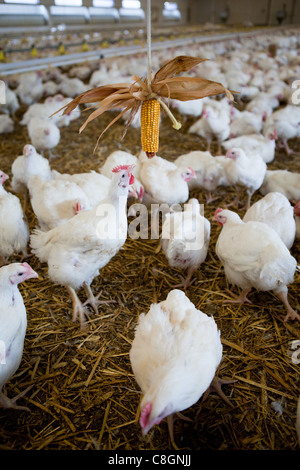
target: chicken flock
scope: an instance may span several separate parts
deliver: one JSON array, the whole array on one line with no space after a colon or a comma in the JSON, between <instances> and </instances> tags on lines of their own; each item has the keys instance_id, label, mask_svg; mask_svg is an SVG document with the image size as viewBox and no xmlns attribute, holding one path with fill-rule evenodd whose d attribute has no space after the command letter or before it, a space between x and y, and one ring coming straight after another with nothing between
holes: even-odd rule
<instances>
[{"instance_id":1,"label":"chicken flock","mask_svg":"<svg viewBox=\"0 0 300 470\"><path fill-rule=\"evenodd\" d=\"M27 127L28 135L22 154L14 157L10 176L0 170L0 319L0 340L5 352L0 349L0 405L4 408L27 409L17 404L17 397L9 399L2 389L17 370L21 362L27 323L25 306L18 288L19 283L39 276L25 260L29 252L48 267L48 276L52 283L64 287L72 300L73 318L84 330L90 313L97 314L99 305L116 300L101 300L101 294L94 295L91 284L127 241L129 216L138 217L140 206L166 208L162 219L160 247L169 266L182 270L182 282L165 294L165 300L150 304L148 313L140 314L130 352L132 370L143 395L140 407L140 424L144 434L167 417L172 445L176 447L173 428L173 417L190 407L214 387L229 406L233 406L221 389L221 383L231 383L218 378L216 373L222 359L221 332L213 317L197 309L189 299L189 286L196 281L192 278L208 256L211 232L221 226L215 249L226 279L236 292L227 291L225 303L252 303L248 296L251 290L274 292L285 311L282 321L300 322L300 315L289 301L288 286L294 282L297 263L290 250L300 237L300 175L288 169L272 170L267 167L276 157L276 148L283 148L287 156L294 153L290 139L300 138L300 107L294 104L292 83L300 74L300 43L295 35L283 34L277 37L277 55L272 57L266 52L271 41L268 35L259 37L263 49L256 51L251 38L203 45L200 52L194 44L188 54L212 59L199 64L191 73L208 79L217 80L234 92L235 103L222 96L187 102L171 100L170 106L180 114L183 121L191 116L195 119L188 132L201 137L206 142L207 150L192 149L171 162L158 154L149 160L141 150L136 156L117 147L100 167L85 173L61 173L53 168L56 149L65 126L80 117L82 109L77 108L69 115L52 114L80 93L92 87L131 80L129 71L144 74L144 57L128 58L77 67L78 77L56 69L10 77L6 84L6 104L1 105L0 132L4 135L13 131L19 105L26 106L20 124ZM217 194L220 187L234 189L236 198L225 207ZM29 203L36 218L36 227L31 234L25 217ZM173 51L163 51L155 56L158 65L169 59ZM207 204L214 207L214 222L205 217L203 208ZM77 293L83 287L86 293L86 301L82 304ZM206 195L204 201L190 196L198 191ZM251 205L253 193L260 193L260 199ZM243 206L244 216L238 215L239 206ZM20 262L9 262L19 254ZM139 128L139 119L131 124ZM213 154L214 143L218 150Z\"/></svg>"}]
</instances>

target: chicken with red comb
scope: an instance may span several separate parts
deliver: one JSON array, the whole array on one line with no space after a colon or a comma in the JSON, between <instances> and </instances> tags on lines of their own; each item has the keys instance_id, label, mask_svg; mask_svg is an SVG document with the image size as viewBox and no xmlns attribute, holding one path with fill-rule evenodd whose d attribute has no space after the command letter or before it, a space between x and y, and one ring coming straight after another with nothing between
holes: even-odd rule
<instances>
[{"instance_id":1,"label":"chicken with red comb","mask_svg":"<svg viewBox=\"0 0 300 470\"><path fill-rule=\"evenodd\" d=\"M86 316L89 312L85 307L89 304L95 312L98 312L98 304L111 302L97 299L102 293L95 297L91 288L91 284L94 278L99 275L99 270L104 267L125 243L127 236L127 216L126 212L129 187L133 179L131 166L125 169L119 168L112 177L107 197L94 208L80 211L66 222L47 232L35 230L31 237L31 244L32 250L41 261L48 263L48 275L54 283L66 287L72 300L73 306L73 321L79 317L81 326L86 326ZM76 292L82 287L86 290L87 300L83 305Z\"/></svg>"},{"instance_id":2,"label":"chicken with red comb","mask_svg":"<svg viewBox=\"0 0 300 470\"><path fill-rule=\"evenodd\" d=\"M132 171L135 180L133 185L131 186L136 192L138 199L142 202L143 198L144 190L143 186L139 178L140 167L140 163L138 158L134 155L128 152L121 150L115 150L106 158L104 164L99 168L99 172L106 177L111 178L112 174L112 170L119 165L135 165ZM129 197L134 195L129 193Z\"/></svg>"},{"instance_id":3,"label":"chicken with red comb","mask_svg":"<svg viewBox=\"0 0 300 470\"><path fill-rule=\"evenodd\" d=\"M113 173L116 173L124 171L128 171L129 179L129 185L132 185L134 182L134 176L132 172L134 168L134 165L119 165L115 167L112 170Z\"/></svg>"}]
</instances>

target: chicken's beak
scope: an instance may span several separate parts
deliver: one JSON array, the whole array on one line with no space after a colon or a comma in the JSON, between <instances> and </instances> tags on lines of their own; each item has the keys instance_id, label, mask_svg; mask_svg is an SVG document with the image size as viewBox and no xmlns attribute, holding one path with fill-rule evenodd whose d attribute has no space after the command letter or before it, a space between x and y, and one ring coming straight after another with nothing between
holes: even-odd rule
<instances>
[{"instance_id":1,"label":"chicken's beak","mask_svg":"<svg viewBox=\"0 0 300 470\"><path fill-rule=\"evenodd\" d=\"M38 274L34 271L28 263L25 262L21 264L26 268L26 280L29 279L34 278L38 278Z\"/></svg>"},{"instance_id":2,"label":"chicken's beak","mask_svg":"<svg viewBox=\"0 0 300 470\"><path fill-rule=\"evenodd\" d=\"M9 180L9 177L6 173L2 173L3 179L3 184L8 178Z\"/></svg>"}]
</instances>

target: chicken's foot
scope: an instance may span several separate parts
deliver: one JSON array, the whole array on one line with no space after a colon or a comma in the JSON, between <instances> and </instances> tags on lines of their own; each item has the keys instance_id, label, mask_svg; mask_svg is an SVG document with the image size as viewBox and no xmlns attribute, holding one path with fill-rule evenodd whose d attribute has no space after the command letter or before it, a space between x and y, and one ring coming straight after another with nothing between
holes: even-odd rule
<instances>
[{"instance_id":1,"label":"chicken's foot","mask_svg":"<svg viewBox=\"0 0 300 470\"><path fill-rule=\"evenodd\" d=\"M85 290L88 297L86 301L83 305L84 306L88 305L89 304L93 309L95 313L98 313L98 305L111 303L115 303L115 300L99 300L100 297L102 293L102 291L96 296L95 297L90 286L86 283L84 283L83 286Z\"/></svg>"},{"instance_id":2,"label":"chicken's foot","mask_svg":"<svg viewBox=\"0 0 300 470\"><path fill-rule=\"evenodd\" d=\"M241 293L240 295L237 295L228 289L225 290L234 298L232 299L228 299L224 300L224 303L237 303L242 304L246 302L247 302L251 304L253 303L247 298L247 294L251 291L251 287L250 289L244 289Z\"/></svg>"},{"instance_id":3,"label":"chicken's foot","mask_svg":"<svg viewBox=\"0 0 300 470\"><path fill-rule=\"evenodd\" d=\"M0 393L0 407L7 409L11 408L12 409L22 410L30 412L31 411L28 407L19 405L16 404L17 400L23 397L33 386L32 384L31 386L27 387L24 391L19 393L18 395L11 399L9 398L1 392Z\"/></svg>"},{"instance_id":4,"label":"chicken's foot","mask_svg":"<svg viewBox=\"0 0 300 470\"><path fill-rule=\"evenodd\" d=\"M71 297L72 301L73 309L73 314L72 319L75 323L79 316L80 324L81 328L85 328L85 324L87 311L86 310L82 304L76 293L74 289L70 287L66 287Z\"/></svg>"},{"instance_id":5,"label":"chicken's foot","mask_svg":"<svg viewBox=\"0 0 300 470\"><path fill-rule=\"evenodd\" d=\"M202 401L205 401L207 397L210 393L215 392L230 406L232 407L234 406L226 396L223 391L221 387L224 385L234 383L238 380L225 380L218 378L220 377L215 376L210 385L206 391L203 396Z\"/></svg>"},{"instance_id":6,"label":"chicken's foot","mask_svg":"<svg viewBox=\"0 0 300 470\"><path fill-rule=\"evenodd\" d=\"M283 147L287 155L289 156L293 154L296 155L300 155L300 152L295 151L290 148L286 139L284 139L283 138L281 147Z\"/></svg>"},{"instance_id":7,"label":"chicken's foot","mask_svg":"<svg viewBox=\"0 0 300 470\"><path fill-rule=\"evenodd\" d=\"M278 298L281 300L285 307L287 311L287 314L284 319L285 322L289 320L289 319L293 320L297 320L300 321L300 316L290 305L288 301L287 294L287 292L280 292L278 293L277 294Z\"/></svg>"},{"instance_id":8,"label":"chicken's foot","mask_svg":"<svg viewBox=\"0 0 300 470\"><path fill-rule=\"evenodd\" d=\"M240 189L236 187L235 186L236 194L236 195L234 199L231 203L226 204L225 207L228 208L232 206L237 206L237 207L241 204L242 204L240 200Z\"/></svg>"},{"instance_id":9,"label":"chicken's foot","mask_svg":"<svg viewBox=\"0 0 300 470\"><path fill-rule=\"evenodd\" d=\"M211 193L211 191L208 191L206 195L206 204L208 204L215 201L216 200L220 199L220 196L213 197Z\"/></svg>"}]
</instances>

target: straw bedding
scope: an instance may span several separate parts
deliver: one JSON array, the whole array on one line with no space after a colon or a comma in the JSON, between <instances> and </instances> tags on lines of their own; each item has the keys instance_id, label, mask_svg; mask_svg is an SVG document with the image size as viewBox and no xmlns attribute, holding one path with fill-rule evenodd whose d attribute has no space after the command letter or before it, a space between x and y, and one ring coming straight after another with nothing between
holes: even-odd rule
<instances>
[{"instance_id":1,"label":"straw bedding","mask_svg":"<svg viewBox=\"0 0 300 470\"><path fill-rule=\"evenodd\" d=\"M99 308L98 316L91 311L87 330L82 331L77 323L72 323L72 305L66 290L51 283L47 276L47 267L33 255L27 260L40 277L19 286L27 309L28 325L22 362L16 374L6 386L6 393L11 397L32 386L20 403L29 407L32 411L0 410L0 449L45 450L165 450L171 448L166 423L156 426L143 438L138 424L140 393L130 366L129 351L139 313L148 311L151 303L163 300L173 285L179 282L180 271L169 267L163 253L158 250L158 240L133 240L128 238L123 248L102 271L92 285L94 293L102 292L102 300L116 300ZM196 274L196 282L185 292L197 308L214 317L220 331L225 354L217 375L223 378L236 379L235 383L225 386L224 391L235 407L231 408L216 395L212 394L205 401L201 400L185 412L192 422L176 421L174 429L176 443L180 449L197 450L270 450L297 449L298 445L295 427L296 408L299 392L299 365L291 360L291 343L300 339L299 324L283 321L285 314L284 307L272 293L251 292L252 305L237 305L223 304L227 285L223 270L214 250L220 227L213 221L208 257ZM61 140L54 152L57 157L51 161L52 167L62 172L76 173L96 169L112 151L119 148L135 154L140 150L140 131L135 129L130 129L122 142L123 124L117 122L102 138L97 152L92 153L98 135L112 117L108 114L92 122L80 136L77 131L87 115L83 113L80 119L61 129ZM187 130L194 119L183 120L184 124L180 131L173 130L168 118L164 117L162 122L159 155L171 160L191 150L205 150L205 142L195 135L188 135ZM11 175L11 163L22 151L24 144L29 142L26 128L16 124L14 134L2 136L0 143L1 169ZM275 160L268 167L272 169L283 168L300 171L300 160L295 156L288 157L278 149ZM211 220L216 207L232 201L235 192L225 188L220 188L215 192L219 199L205 206L205 215ZM299 310L299 273L295 273L295 282L289 287L289 296L292 307ZM29 206L26 213L31 230L37 223ZM195 190L191 195L205 203L205 194ZM296 240L291 253L298 259L300 244ZM290 141L291 147L300 151L299 141ZM253 202L260 197L258 193L253 196ZM20 261L16 255L10 261ZM234 207L242 216L243 211Z\"/></svg>"}]
</instances>

